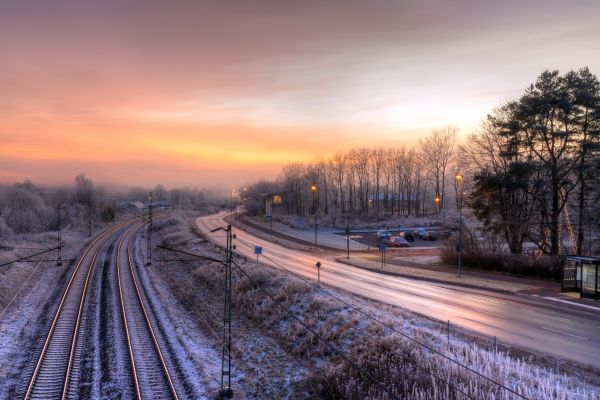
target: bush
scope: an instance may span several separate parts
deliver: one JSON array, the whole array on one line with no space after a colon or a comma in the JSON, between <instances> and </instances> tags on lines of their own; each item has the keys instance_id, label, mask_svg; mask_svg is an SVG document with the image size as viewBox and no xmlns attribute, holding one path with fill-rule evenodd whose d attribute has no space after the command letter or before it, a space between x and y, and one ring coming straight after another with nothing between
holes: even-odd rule
<instances>
[{"instance_id":1,"label":"bush","mask_svg":"<svg viewBox=\"0 0 600 400\"><path fill-rule=\"evenodd\" d=\"M490 252L474 247L464 246L461 256L461 263L463 266L491 271L503 272L527 276L553 279L557 280L561 278L561 258L557 256L522 254L511 254L495 252ZM442 248L441 257L443 262L447 264L456 264L458 255L455 247L456 241L451 239L445 242Z\"/></svg>"},{"instance_id":2,"label":"bush","mask_svg":"<svg viewBox=\"0 0 600 400\"><path fill-rule=\"evenodd\" d=\"M15 233L22 233L41 232L47 230L50 222L53 216L53 210L49 207L45 205L44 201L39 194L32 192L26 189L13 187L4 189L0 196L0 212L7 226Z\"/></svg>"}]
</instances>

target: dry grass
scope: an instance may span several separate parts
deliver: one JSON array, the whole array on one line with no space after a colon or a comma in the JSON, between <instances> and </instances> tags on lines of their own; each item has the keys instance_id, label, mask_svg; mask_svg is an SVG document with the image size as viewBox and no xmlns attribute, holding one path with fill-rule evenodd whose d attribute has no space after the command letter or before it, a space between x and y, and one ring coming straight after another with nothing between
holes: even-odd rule
<instances>
[{"instance_id":1,"label":"dry grass","mask_svg":"<svg viewBox=\"0 0 600 400\"><path fill-rule=\"evenodd\" d=\"M264 334L274 339L297 359L307 360L312 367L305 379L305 387L311 398L334 399L385 399L394 397L416 399L515 399L519 397L449 361L444 357L421 346L322 293L315 286L263 265L258 268L249 263L241 266L249 277L239 273L234 274L234 310L262 327ZM339 293L365 311L413 338L429 346L531 399L590 400L600 399L600 387L590 377L559 374L531 360L514 356L505 351L496 353L469 340L454 339L450 347L446 349L445 331L441 325L403 310L375 302L371 302ZM193 274L194 285L210 288L217 297L223 286L222 268L198 267ZM321 341L287 313L286 309L291 311L316 332ZM352 361L354 367L325 345L324 341L340 349ZM212 248L206 245L197 250L211 254Z\"/></svg>"}]
</instances>

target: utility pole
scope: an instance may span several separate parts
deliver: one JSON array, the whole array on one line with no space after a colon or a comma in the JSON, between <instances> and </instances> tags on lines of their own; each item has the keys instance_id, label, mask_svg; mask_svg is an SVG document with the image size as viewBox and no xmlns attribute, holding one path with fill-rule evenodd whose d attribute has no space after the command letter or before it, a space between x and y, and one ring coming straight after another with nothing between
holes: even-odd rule
<instances>
[{"instance_id":1,"label":"utility pole","mask_svg":"<svg viewBox=\"0 0 600 400\"><path fill-rule=\"evenodd\" d=\"M57 217L58 215L57 222L57 266L62 266L61 247L61 214L60 216L61 205L59 204L57 208Z\"/></svg>"},{"instance_id":2,"label":"utility pole","mask_svg":"<svg viewBox=\"0 0 600 400\"><path fill-rule=\"evenodd\" d=\"M313 194L313 204L315 204L315 230L314 241L315 251L317 248L317 240L318 220L318 203L317 190L317 186L315 182L311 186L311 191Z\"/></svg>"},{"instance_id":3,"label":"utility pole","mask_svg":"<svg viewBox=\"0 0 600 400\"><path fill-rule=\"evenodd\" d=\"M347 211L347 225L346 229L347 245L347 259L350 259L350 218L349 201L347 207L346 213Z\"/></svg>"},{"instance_id":4,"label":"utility pole","mask_svg":"<svg viewBox=\"0 0 600 400\"><path fill-rule=\"evenodd\" d=\"M463 177L460 173L456 173L456 180L460 187L459 211L459 242L457 247L458 259L457 270L457 274L460 279L461 275L461 264L462 242L462 216L463 194Z\"/></svg>"},{"instance_id":5,"label":"utility pole","mask_svg":"<svg viewBox=\"0 0 600 400\"><path fill-rule=\"evenodd\" d=\"M439 195L436 195L435 199L436 209L436 225L439 225L439 211L440 199Z\"/></svg>"},{"instance_id":6,"label":"utility pole","mask_svg":"<svg viewBox=\"0 0 600 400\"><path fill-rule=\"evenodd\" d=\"M231 330L232 308L231 300L232 292L232 265L233 251L234 247L232 242L234 237L231 225L227 225L227 245L225 269L225 289L223 336L222 366L221 383L221 398L233 398L233 392L231 388Z\"/></svg>"},{"instance_id":7,"label":"utility pole","mask_svg":"<svg viewBox=\"0 0 600 400\"><path fill-rule=\"evenodd\" d=\"M91 200L88 204L88 237L91 237L91 207Z\"/></svg>"},{"instance_id":8,"label":"utility pole","mask_svg":"<svg viewBox=\"0 0 600 400\"><path fill-rule=\"evenodd\" d=\"M245 215L244 219L247 224L248 218L248 211L247 206L248 202L247 187L244 187L244 215Z\"/></svg>"},{"instance_id":9,"label":"utility pole","mask_svg":"<svg viewBox=\"0 0 600 400\"><path fill-rule=\"evenodd\" d=\"M236 239L236 235L232 233L232 226L227 224L227 228L221 227L211 230L210 234L219 231L225 231L227 239L226 254L226 258L225 262L217 259L166 247L159 245L159 248L184 254L201 259L219 263L225 267L224 306L223 322L222 357L221 386L219 393L219 398L224 399L228 399L233 397L233 391L231 387L231 347L232 335L231 331L232 311L232 274L233 252L237 246L233 245L233 240Z\"/></svg>"},{"instance_id":10,"label":"utility pole","mask_svg":"<svg viewBox=\"0 0 600 400\"><path fill-rule=\"evenodd\" d=\"M151 265L152 263L151 241L152 221L152 208L153 194L151 191L148 196L148 213L149 219L147 231L147 265Z\"/></svg>"}]
</instances>

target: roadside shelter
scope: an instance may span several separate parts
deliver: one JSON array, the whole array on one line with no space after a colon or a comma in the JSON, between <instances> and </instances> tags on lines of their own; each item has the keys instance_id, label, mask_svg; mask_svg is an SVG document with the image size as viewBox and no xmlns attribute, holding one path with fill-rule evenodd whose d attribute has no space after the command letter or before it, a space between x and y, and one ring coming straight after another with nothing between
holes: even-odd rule
<instances>
[{"instance_id":1,"label":"roadside shelter","mask_svg":"<svg viewBox=\"0 0 600 400\"><path fill-rule=\"evenodd\" d=\"M561 292L576 292L580 293L580 298L590 298L596 300L600 300L600 258L577 256L567 256L563 266L561 288Z\"/></svg>"}]
</instances>

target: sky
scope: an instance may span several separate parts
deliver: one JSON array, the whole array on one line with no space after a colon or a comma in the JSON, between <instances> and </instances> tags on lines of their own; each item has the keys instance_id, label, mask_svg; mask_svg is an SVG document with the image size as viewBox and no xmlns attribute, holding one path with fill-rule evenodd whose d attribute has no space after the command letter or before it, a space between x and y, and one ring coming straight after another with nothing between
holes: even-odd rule
<instances>
[{"instance_id":1,"label":"sky","mask_svg":"<svg viewBox=\"0 0 600 400\"><path fill-rule=\"evenodd\" d=\"M0 182L29 180L44 184L70 183L81 172L100 184L231 187L260 179L274 179L286 163L304 161L361 146L378 147L412 145L436 128L453 124L464 135L474 132L483 118L502 102L518 97L546 69L570 70L588 66L595 75L600 73L600 3L596 0L465 1L343 0L127 1L60 1L0 0Z\"/></svg>"}]
</instances>

